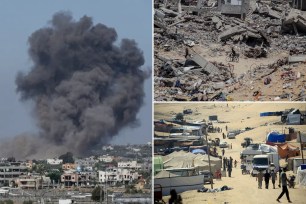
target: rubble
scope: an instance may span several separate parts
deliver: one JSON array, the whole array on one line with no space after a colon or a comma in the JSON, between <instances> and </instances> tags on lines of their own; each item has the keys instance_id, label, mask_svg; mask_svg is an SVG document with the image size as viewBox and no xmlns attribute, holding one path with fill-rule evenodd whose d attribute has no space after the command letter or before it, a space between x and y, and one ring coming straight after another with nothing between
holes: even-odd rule
<instances>
[{"instance_id":1,"label":"rubble","mask_svg":"<svg viewBox=\"0 0 306 204\"><path fill-rule=\"evenodd\" d=\"M251 0L246 15L230 16L221 13L216 0L204 1L183 1L179 6L176 0L160 1L155 0L154 25L154 48L155 52L154 79L155 100L167 101L176 100L182 101L215 100L272 100L276 98L280 100L290 100L295 97L305 81L306 65L303 70L306 53L306 29L305 12L291 8L287 2L266 1L258 2ZM241 59L234 62L227 63L233 46ZM266 89L273 89L277 83L277 91L266 94ZM289 71L294 71L294 77L286 77L285 73ZM264 90L260 90L258 86L267 86ZM297 80L297 83L291 83L290 80ZM286 53L285 57L279 53ZM300 77L296 78L299 71Z\"/></svg>"}]
</instances>

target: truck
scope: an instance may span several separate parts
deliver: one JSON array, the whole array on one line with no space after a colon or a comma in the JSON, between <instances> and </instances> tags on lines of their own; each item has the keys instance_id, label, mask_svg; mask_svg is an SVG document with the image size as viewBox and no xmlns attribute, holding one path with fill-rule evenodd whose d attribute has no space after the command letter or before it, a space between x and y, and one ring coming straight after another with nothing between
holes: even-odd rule
<instances>
[{"instance_id":1,"label":"truck","mask_svg":"<svg viewBox=\"0 0 306 204\"><path fill-rule=\"evenodd\" d=\"M271 171L273 168L275 172L278 171L279 167L279 157L278 153L267 153L269 154L264 154L256 155L253 157L252 166L252 170L251 174L252 176L256 176L259 172L259 171L263 171L265 172L266 170Z\"/></svg>"}]
</instances>

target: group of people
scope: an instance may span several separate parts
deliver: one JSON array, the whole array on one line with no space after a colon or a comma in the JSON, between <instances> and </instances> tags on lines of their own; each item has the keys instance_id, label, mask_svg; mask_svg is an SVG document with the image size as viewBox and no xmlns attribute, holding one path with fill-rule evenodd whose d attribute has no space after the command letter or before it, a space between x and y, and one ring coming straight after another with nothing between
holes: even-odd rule
<instances>
[{"instance_id":1,"label":"group of people","mask_svg":"<svg viewBox=\"0 0 306 204\"><path fill-rule=\"evenodd\" d=\"M259 171L259 173L257 174L258 188L261 189L262 189L262 182L264 178L265 184L265 188L268 189L269 187L269 185L270 177L273 185L273 189L275 189L275 182L277 177L277 173L273 170L272 169L270 173L267 169L265 173L262 172L264 171ZM287 177L285 170L286 169L281 170L280 168L279 175L279 187L282 187L282 191L277 200L279 203L281 198L285 193L289 203L291 203L290 197L289 196L289 192L287 187L289 180Z\"/></svg>"},{"instance_id":2,"label":"group of people","mask_svg":"<svg viewBox=\"0 0 306 204\"><path fill-rule=\"evenodd\" d=\"M265 188L268 189L269 187L269 185L270 177L273 185L274 190L275 188L276 174L277 173L273 171L275 170L271 170L271 171L270 173L267 169L266 171L263 175L263 171L259 171L258 175L257 173L258 188L261 189L262 187L262 182L264 178L265 184Z\"/></svg>"},{"instance_id":3,"label":"group of people","mask_svg":"<svg viewBox=\"0 0 306 204\"><path fill-rule=\"evenodd\" d=\"M229 159L225 157L223 157L223 171L226 171L226 168L228 172L228 176L231 177L232 170L233 164L233 159L231 156Z\"/></svg>"}]
</instances>

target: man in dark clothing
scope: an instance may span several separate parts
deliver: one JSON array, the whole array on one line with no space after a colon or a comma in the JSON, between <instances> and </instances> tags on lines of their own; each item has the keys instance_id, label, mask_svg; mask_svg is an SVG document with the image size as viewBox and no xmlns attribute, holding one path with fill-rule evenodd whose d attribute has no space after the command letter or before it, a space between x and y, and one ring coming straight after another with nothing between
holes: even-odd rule
<instances>
[{"instance_id":1,"label":"man in dark clothing","mask_svg":"<svg viewBox=\"0 0 306 204\"><path fill-rule=\"evenodd\" d=\"M269 185L269 180L271 176L269 172L268 171L267 169L265 175L264 173L265 184L265 188L268 189Z\"/></svg>"},{"instance_id":2,"label":"man in dark clothing","mask_svg":"<svg viewBox=\"0 0 306 204\"><path fill-rule=\"evenodd\" d=\"M289 181L286 175L285 169L283 169L283 173L282 171L280 178L281 176L282 191L278 198L277 199L278 202L280 202L279 198L280 199L286 192L286 196L289 203L291 203L290 197L289 196L289 192L287 186L287 182L289 182Z\"/></svg>"},{"instance_id":3,"label":"man in dark clothing","mask_svg":"<svg viewBox=\"0 0 306 204\"><path fill-rule=\"evenodd\" d=\"M228 173L229 177L231 177L232 167L231 161L229 159L228 164Z\"/></svg>"},{"instance_id":4,"label":"man in dark clothing","mask_svg":"<svg viewBox=\"0 0 306 204\"><path fill-rule=\"evenodd\" d=\"M273 186L274 190L275 188L276 174L273 169L271 172L271 178Z\"/></svg>"},{"instance_id":5,"label":"man in dark clothing","mask_svg":"<svg viewBox=\"0 0 306 204\"><path fill-rule=\"evenodd\" d=\"M225 152L224 147L222 150L222 156L224 156Z\"/></svg>"},{"instance_id":6,"label":"man in dark clothing","mask_svg":"<svg viewBox=\"0 0 306 204\"><path fill-rule=\"evenodd\" d=\"M170 192L171 198L170 196L169 203L170 204L182 204L182 199L180 195L178 195L175 189L172 189Z\"/></svg>"}]
</instances>

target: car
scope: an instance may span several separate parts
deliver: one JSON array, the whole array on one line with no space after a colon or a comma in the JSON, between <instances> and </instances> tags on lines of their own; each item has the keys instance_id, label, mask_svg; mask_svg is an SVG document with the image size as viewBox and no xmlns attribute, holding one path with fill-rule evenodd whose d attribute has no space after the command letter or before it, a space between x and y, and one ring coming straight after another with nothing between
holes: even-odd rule
<instances>
[{"instance_id":1,"label":"car","mask_svg":"<svg viewBox=\"0 0 306 204\"><path fill-rule=\"evenodd\" d=\"M236 135L240 134L241 132L241 130L231 130L233 131L229 131L228 136L227 134L228 139L235 139Z\"/></svg>"},{"instance_id":2,"label":"car","mask_svg":"<svg viewBox=\"0 0 306 204\"><path fill-rule=\"evenodd\" d=\"M211 171L206 170L198 172L201 174L199 175L204 175L204 184L207 183L211 183L213 179L213 174L209 172Z\"/></svg>"},{"instance_id":3,"label":"car","mask_svg":"<svg viewBox=\"0 0 306 204\"><path fill-rule=\"evenodd\" d=\"M226 141L222 141L219 143L219 147L222 148L227 148L228 147L228 143Z\"/></svg>"}]
</instances>

